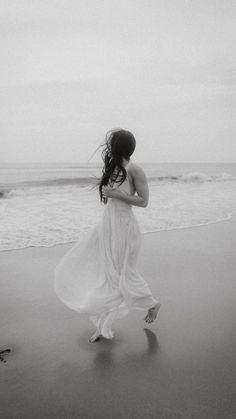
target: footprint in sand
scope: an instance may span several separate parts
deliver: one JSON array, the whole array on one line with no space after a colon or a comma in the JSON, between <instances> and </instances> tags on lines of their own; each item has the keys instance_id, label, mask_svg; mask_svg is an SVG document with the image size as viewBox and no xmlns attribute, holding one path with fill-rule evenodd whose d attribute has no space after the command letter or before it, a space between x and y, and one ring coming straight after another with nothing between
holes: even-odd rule
<instances>
[{"instance_id":1,"label":"footprint in sand","mask_svg":"<svg viewBox=\"0 0 236 419\"><path fill-rule=\"evenodd\" d=\"M0 362L6 363L8 361L5 359L5 355L6 357L11 351L11 349L7 348L8 349L0 350Z\"/></svg>"}]
</instances>

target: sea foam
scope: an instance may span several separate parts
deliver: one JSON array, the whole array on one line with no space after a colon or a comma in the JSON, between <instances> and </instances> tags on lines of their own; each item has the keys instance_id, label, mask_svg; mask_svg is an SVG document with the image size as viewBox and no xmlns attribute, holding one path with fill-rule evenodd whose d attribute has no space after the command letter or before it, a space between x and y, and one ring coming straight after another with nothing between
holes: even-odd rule
<instances>
[{"instance_id":1,"label":"sea foam","mask_svg":"<svg viewBox=\"0 0 236 419\"><path fill-rule=\"evenodd\" d=\"M104 212L104 205L100 203L98 191L95 187L95 178L88 182L88 177L79 182L74 178L62 182L60 178L54 181L42 182L33 182L16 183L4 187L4 195L0 201L0 250L18 249L31 246L52 246L57 244L79 241L83 239L88 230L94 227ZM150 200L147 208L132 207L139 222L142 233L186 227L197 225L207 224L229 218L236 210L236 196L235 192L236 182L233 176L226 173L215 175L210 175L199 172L190 172L174 176L170 175L150 177L149 181L150 195Z\"/></svg>"}]
</instances>

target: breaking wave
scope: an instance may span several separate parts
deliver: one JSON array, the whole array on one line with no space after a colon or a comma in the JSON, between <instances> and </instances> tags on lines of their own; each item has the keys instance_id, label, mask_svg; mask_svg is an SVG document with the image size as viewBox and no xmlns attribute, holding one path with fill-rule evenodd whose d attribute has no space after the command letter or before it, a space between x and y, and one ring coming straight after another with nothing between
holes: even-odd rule
<instances>
[{"instance_id":1,"label":"breaking wave","mask_svg":"<svg viewBox=\"0 0 236 419\"><path fill-rule=\"evenodd\" d=\"M210 176L206 174L198 172L190 172L190 173L179 175L154 176L149 178L150 181L171 182L188 183L194 183L215 182L221 182L232 181L236 180L236 177L230 174L226 173L225 173L218 175L212 175Z\"/></svg>"},{"instance_id":2,"label":"breaking wave","mask_svg":"<svg viewBox=\"0 0 236 419\"><path fill-rule=\"evenodd\" d=\"M93 177L85 177L63 178L46 180L22 182L16 183L12 186L8 185L8 187L0 189L0 199L9 197L18 196L22 194L30 193L30 192L34 193L35 188L60 187L73 186L77 186L80 188L91 187L91 188L95 187L98 181L98 177ZM148 180L153 183L165 182L168 183L194 183L217 182L224 182L235 181L236 177L232 175L227 173L223 173L219 175L208 175L203 173L197 172L190 172L190 173L178 175L174 175L152 176L148 177Z\"/></svg>"}]
</instances>

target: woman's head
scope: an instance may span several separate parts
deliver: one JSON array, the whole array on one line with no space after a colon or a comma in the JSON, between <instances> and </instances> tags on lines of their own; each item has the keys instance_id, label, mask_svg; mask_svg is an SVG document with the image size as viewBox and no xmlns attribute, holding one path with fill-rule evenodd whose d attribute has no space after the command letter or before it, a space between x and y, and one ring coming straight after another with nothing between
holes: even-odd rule
<instances>
[{"instance_id":1,"label":"woman's head","mask_svg":"<svg viewBox=\"0 0 236 419\"><path fill-rule=\"evenodd\" d=\"M118 130L113 130L109 131L106 135L106 152L107 150L111 158L112 158L118 162L123 159L124 157L127 161L133 153L135 149L136 145L136 141L134 135L129 131L122 129L116 129Z\"/></svg>"},{"instance_id":2,"label":"woman's head","mask_svg":"<svg viewBox=\"0 0 236 419\"><path fill-rule=\"evenodd\" d=\"M123 183L127 176L127 172L123 166L123 158L129 160L135 149L136 145L136 141L134 135L129 131L122 129L114 129L107 132L105 139L105 143L103 144L102 157L104 164L102 172L102 176L99 182L99 191L101 200L104 202L102 195L102 187L107 185L109 181L114 182ZM116 168L116 173L114 172Z\"/></svg>"}]
</instances>

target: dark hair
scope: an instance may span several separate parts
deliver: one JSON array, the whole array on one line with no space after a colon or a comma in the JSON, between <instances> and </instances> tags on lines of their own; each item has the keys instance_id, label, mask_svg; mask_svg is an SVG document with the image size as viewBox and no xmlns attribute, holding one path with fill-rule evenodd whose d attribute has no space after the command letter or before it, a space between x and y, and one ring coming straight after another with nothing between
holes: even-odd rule
<instances>
[{"instance_id":1,"label":"dark hair","mask_svg":"<svg viewBox=\"0 0 236 419\"><path fill-rule=\"evenodd\" d=\"M127 173L125 169L122 165L122 158L129 160L135 149L136 145L136 141L134 135L130 132L126 130L122 129L114 129L107 132L105 139L105 143L103 144L102 157L104 164L102 171L102 175L100 181L98 182L99 188L99 193L101 201L105 204L107 201L102 193L102 187L108 185L109 181L113 183L118 182L116 183L122 184L127 177Z\"/></svg>"}]
</instances>

